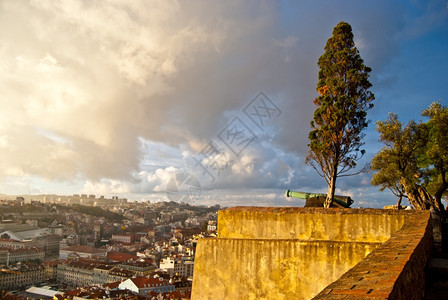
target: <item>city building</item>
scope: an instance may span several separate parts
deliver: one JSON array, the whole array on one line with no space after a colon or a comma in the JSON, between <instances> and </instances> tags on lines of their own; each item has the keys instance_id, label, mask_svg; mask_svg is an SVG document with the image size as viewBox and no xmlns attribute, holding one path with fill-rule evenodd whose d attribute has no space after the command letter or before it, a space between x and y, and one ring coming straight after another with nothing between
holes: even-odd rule
<instances>
[{"instance_id":1,"label":"city building","mask_svg":"<svg viewBox=\"0 0 448 300\"><path fill-rule=\"evenodd\" d=\"M174 267L175 261L174 259L170 257L165 257L167 258L162 258L160 261L159 268L166 271L171 274L175 273L174 272Z\"/></svg>"},{"instance_id":2,"label":"city building","mask_svg":"<svg viewBox=\"0 0 448 300\"><path fill-rule=\"evenodd\" d=\"M141 258L140 257L135 255L125 253L115 252L111 252L108 252L106 257L108 261L113 262L121 262L132 261L136 261Z\"/></svg>"},{"instance_id":3,"label":"city building","mask_svg":"<svg viewBox=\"0 0 448 300\"><path fill-rule=\"evenodd\" d=\"M28 288L26 291L26 299L38 299L47 300L54 299L55 295L61 295L64 293L63 292L51 290L49 287L33 287L35 286Z\"/></svg>"},{"instance_id":4,"label":"city building","mask_svg":"<svg viewBox=\"0 0 448 300\"><path fill-rule=\"evenodd\" d=\"M0 238L3 239L10 239L23 242L23 241L34 240L40 237L51 234L51 230L48 228L36 228L38 229L16 230L6 230L2 232L0 232Z\"/></svg>"},{"instance_id":5,"label":"city building","mask_svg":"<svg viewBox=\"0 0 448 300\"><path fill-rule=\"evenodd\" d=\"M0 238L3 240L12 240L25 243L34 242L34 246L43 247L45 252L45 257L50 257L57 256L59 252L59 246L60 236L52 233L52 229L48 228L39 228L35 229L20 231L7 230L0 233Z\"/></svg>"},{"instance_id":6,"label":"city building","mask_svg":"<svg viewBox=\"0 0 448 300\"><path fill-rule=\"evenodd\" d=\"M21 248L26 248L39 245L37 243L30 241L23 241L25 242L13 240L8 238L4 239L1 239L0 237L0 247L4 247L16 249Z\"/></svg>"},{"instance_id":7,"label":"city building","mask_svg":"<svg viewBox=\"0 0 448 300\"><path fill-rule=\"evenodd\" d=\"M34 229L30 224L26 223L24 224L20 222L15 222L11 220L4 220L0 222L0 231L9 231L7 230L16 231L20 231Z\"/></svg>"},{"instance_id":8,"label":"city building","mask_svg":"<svg viewBox=\"0 0 448 300\"><path fill-rule=\"evenodd\" d=\"M175 286L170 284L170 283L161 277L155 278L139 277L131 278L124 281L119 284L118 289L126 289L137 293L142 295L146 295L151 292L162 293L167 292L171 292L175 290Z\"/></svg>"},{"instance_id":9,"label":"city building","mask_svg":"<svg viewBox=\"0 0 448 300\"><path fill-rule=\"evenodd\" d=\"M45 281L45 271L43 265L34 263L20 263L10 267L0 269L0 285L3 289L10 290L17 289L23 287L35 285L41 283Z\"/></svg>"},{"instance_id":10,"label":"city building","mask_svg":"<svg viewBox=\"0 0 448 300\"><path fill-rule=\"evenodd\" d=\"M117 265L122 269L129 270L135 272L136 276L141 276L141 277L149 275L151 272L155 270L155 266L152 264L146 262L138 261L137 262L131 261L126 261L128 262L123 262Z\"/></svg>"},{"instance_id":11,"label":"city building","mask_svg":"<svg viewBox=\"0 0 448 300\"><path fill-rule=\"evenodd\" d=\"M96 257L101 258L105 258L107 254L107 250L104 248L96 248L89 246L78 245L74 246L70 246L66 248L59 251L59 259L66 259L87 258L94 258Z\"/></svg>"},{"instance_id":12,"label":"city building","mask_svg":"<svg viewBox=\"0 0 448 300\"><path fill-rule=\"evenodd\" d=\"M99 285L119 281L123 281L136 275L136 273L130 270L126 270L111 264L107 264L102 261L98 261L86 259L81 259L77 260L71 260L60 261L57 267L57 278L59 282L69 285L69 286L82 287L93 285Z\"/></svg>"},{"instance_id":13,"label":"city building","mask_svg":"<svg viewBox=\"0 0 448 300\"><path fill-rule=\"evenodd\" d=\"M108 283L109 275L110 271L115 267L113 265L109 265L101 264L102 265L97 265L93 267L92 276L92 284L97 284L102 285L100 284Z\"/></svg>"},{"instance_id":14,"label":"city building","mask_svg":"<svg viewBox=\"0 0 448 300\"><path fill-rule=\"evenodd\" d=\"M133 234L113 234L111 240L112 242L116 242L121 243L131 244L135 242L135 235Z\"/></svg>"},{"instance_id":15,"label":"city building","mask_svg":"<svg viewBox=\"0 0 448 300\"><path fill-rule=\"evenodd\" d=\"M66 284L70 286L82 287L92 285L93 283L93 272L94 268L102 264L94 261L86 260L78 260L76 261L62 261L58 264L57 269L57 278L58 282Z\"/></svg>"},{"instance_id":16,"label":"city building","mask_svg":"<svg viewBox=\"0 0 448 300\"><path fill-rule=\"evenodd\" d=\"M213 231L217 230L217 226L216 221L210 220L209 222L208 220L207 231Z\"/></svg>"},{"instance_id":17,"label":"city building","mask_svg":"<svg viewBox=\"0 0 448 300\"><path fill-rule=\"evenodd\" d=\"M166 258L161 259L159 267L163 270L167 271L169 275L175 275L187 277L193 276L194 266L194 262L192 258L191 257L187 257L177 258L168 257Z\"/></svg>"},{"instance_id":18,"label":"city building","mask_svg":"<svg viewBox=\"0 0 448 300\"><path fill-rule=\"evenodd\" d=\"M49 261L45 261L43 264L45 271L45 278L46 282L52 281L56 281L57 279L57 269L59 262L58 260L53 260Z\"/></svg>"},{"instance_id":19,"label":"city building","mask_svg":"<svg viewBox=\"0 0 448 300\"><path fill-rule=\"evenodd\" d=\"M128 269L124 269L119 267L113 267L109 272L107 282L110 283L114 282L123 281L129 278L135 277L138 275L133 271Z\"/></svg>"},{"instance_id":20,"label":"city building","mask_svg":"<svg viewBox=\"0 0 448 300\"><path fill-rule=\"evenodd\" d=\"M0 247L0 264L4 264L9 265L18 262L24 262L32 260L36 260L43 261L45 256L44 248L33 247L29 247L17 248L16 249L8 247Z\"/></svg>"},{"instance_id":21,"label":"city building","mask_svg":"<svg viewBox=\"0 0 448 300\"><path fill-rule=\"evenodd\" d=\"M94 241L97 242L101 240L102 231L102 227L101 224L95 224L94 227Z\"/></svg>"}]
</instances>

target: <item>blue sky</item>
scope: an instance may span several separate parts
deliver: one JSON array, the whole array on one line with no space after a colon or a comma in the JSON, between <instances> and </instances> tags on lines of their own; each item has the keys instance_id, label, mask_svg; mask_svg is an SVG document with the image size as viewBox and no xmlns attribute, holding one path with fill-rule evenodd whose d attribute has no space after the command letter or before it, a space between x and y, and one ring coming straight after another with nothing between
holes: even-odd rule
<instances>
[{"instance_id":1,"label":"blue sky","mask_svg":"<svg viewBox=\"0 0 448 300\"><path fill-rule=\"evenodd\" d=\"M381 146L374 128L374 121L384 120L389 112L398 113L401 120L420 119L421 110L439 99L445 106L448 96L448 10L446 1L236 1L131 1L99 2L66 0L62 1L0 1L0 86L3 93L0 104L0 194L33 194L48 193L63 194L84 193L154 201L180 199L200 204L243 205L304 205L303 201L284 198L285 189L315 192L326 192L325 182L303 162L307 151L309 125L315 108L312 102L316 95L317 61L334 26L342 19L352 25L356 45L366 65L372 68L370 80L376 97L375 107L367 113L372 122L366 132L366 157L360 164L367 163ZM395 197L370 185L371 173L337 180L337 194L350 195L355 201L354 207L379 207L396 202ZM263 104L273 114L259 127L249 117L254 104ZM209 167L214 173L204 172L203 165Z\"/></svg>"}]
</instances>

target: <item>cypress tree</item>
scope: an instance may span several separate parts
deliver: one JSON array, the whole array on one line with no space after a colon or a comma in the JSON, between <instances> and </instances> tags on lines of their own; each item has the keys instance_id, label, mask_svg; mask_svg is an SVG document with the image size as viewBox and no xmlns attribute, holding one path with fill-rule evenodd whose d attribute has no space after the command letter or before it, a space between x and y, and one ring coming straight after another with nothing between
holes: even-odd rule
<instances>
[{"instance_id":1,"label":"cypress tree","mask_svg":"<svg viewBox=\"0 0 448 300\"><path fill-rule=\"evenodd\" d=\"M315 111L309 135L309 152L305 161L317 171L325 180L328 185L328 191L324 207L330 207L333 201L337 177L348 176L357 174L360 172L349 174L348 171L356 166L356 162L364 155L365 150L359 148L364 144L362 140L365 135L361 132L368 126L367 115L367 110L373 107L374 94L368 90L372 86L368 79L371 69L365 65L354 43L352 29L348 23L340 22L333 30L332 36L328 40L324 49L325 51L318 61L319 70L317 88L319 95L313 102L317 107Z\"/></svg>"}]
</instances>

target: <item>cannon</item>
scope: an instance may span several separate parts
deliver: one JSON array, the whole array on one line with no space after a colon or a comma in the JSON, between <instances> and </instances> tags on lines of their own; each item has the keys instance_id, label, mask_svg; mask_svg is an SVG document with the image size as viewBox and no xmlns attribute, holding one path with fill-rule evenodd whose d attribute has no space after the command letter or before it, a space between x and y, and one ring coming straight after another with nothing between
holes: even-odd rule
<instances>
[{"instance_id":1,"label":"cannon","mask_svg":"<svg viewBox=\"0 0 448 300\"><path fill-rule=\"evenodd\" d=\"M305 207L322 207L327 195L320 193L312 193L302 192L287 190L286 193L286 197L290 197L307 200L306 201ZM335 207L349 208L354 201L350 198L352 197L346 196L334 195L333 202Z\"/></svg>"}]
</instances>

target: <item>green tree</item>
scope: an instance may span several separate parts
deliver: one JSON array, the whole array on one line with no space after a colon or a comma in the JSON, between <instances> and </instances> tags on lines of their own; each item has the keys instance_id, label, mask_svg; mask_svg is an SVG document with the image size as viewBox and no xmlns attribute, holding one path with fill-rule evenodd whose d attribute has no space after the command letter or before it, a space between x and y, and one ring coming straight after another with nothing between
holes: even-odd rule
<instances>
[{"instance_id":1,"label":"green tree","mask_svg":"<svg viewBox=\"0 0 448 300\"><path fill-rule=\"evenodd\" d=\"M328 185L328 191L324 206L328 207L332 206L337 177L354 175L359 173L347 173L357 165L357 161L364 155L365 151L359 148L363 145L362 139L365 135L361 132L368 126L367 115L367 110L373 107L374 95L368 89L372 86L368 79L371 69L364 64L354 43L352 29L348 23L340 22L333 30L332 36L327 41L324 54L318 60L319 71L317 87L319 95L314 101L316 108L311 126L312 129L309 134L309 152L305 161L323 177Z\"/></svg>"},{"instance_id":2,"label":"green tree","mask_svg":"<svg viewBox=\"0 0 448 300\"><path fill-rule=\"evenodd\" d=\"M427 209L432 208L438 211L444 210L441 200L447 194L448 186L448 108L443 106L438 102L434 102L421 115L430 118L426 123L412 121L405 125L400 122L396 114L390 114L388 119L383 122L379 121L376 128L380 135L380 139L385 145L372 160L372 169L378 172L372 176L372 184L380 186L380 189L399 187L402 193L416 209Z\"/></svg>"},{"instance_id":3,"label":"green tree","mask_svg":"<svg viewBox=\"0 0 448 300\"><path fill-rule=\"evenodd\" d=\"M430 118L424 125L426 137L423 149L424 153L423 154L422 166L427 174L427 179L425 183L430 194L433 195L436 208L443 209L441 202L442 198L446 195L448 187L448 119L448 107L442 106L440 102L433 102L427 109L423 111L422 116Z\"/></svg>"},{"instance_id":4,"label":"green tree","mask_svg":"<svg viewBox=\"0 0 448 300\"><path fill-rule=\"evenodd\" d=\"M371 169L377 171L372 177L372 184L376 186L380 186L380 192L387 188L392 191L392 193L398 197L397 206L400 207L402 198L407 196L402 178L413 177L417 172L417 161L418 157L417 152L418 130L418 126L413 120L404 126L398 119L396 114L390 113L387 121L378 121L376 124L376 129L380 134L380 139L385 145L380 152L378 152L372 160Z\"/></svg>"}]
</instances>

